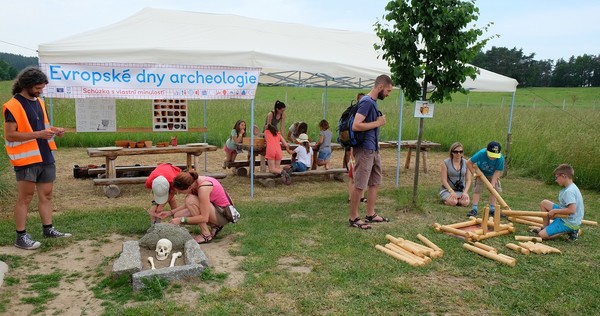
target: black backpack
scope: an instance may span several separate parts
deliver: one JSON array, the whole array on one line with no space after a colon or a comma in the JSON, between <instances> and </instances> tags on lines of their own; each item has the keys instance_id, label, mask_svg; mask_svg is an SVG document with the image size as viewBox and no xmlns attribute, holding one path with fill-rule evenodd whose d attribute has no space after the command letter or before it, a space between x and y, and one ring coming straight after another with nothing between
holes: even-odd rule
<instances>
[{"instance_id":1,"label":"black backpack","mask_svg":"<svg viewBox=\"0 0 600 316\"><path fill-rule=\"evenodd\" d=\"M352 126L357 112L359 107L361 106L361 102L357 102L356 104L351 103L351 104L342 114L338 122L338 135L337 139L338 143L344 147L355 147L360 145L364 142L365 136L363 132L353 131Z\"/></svg>"}]
</instances>

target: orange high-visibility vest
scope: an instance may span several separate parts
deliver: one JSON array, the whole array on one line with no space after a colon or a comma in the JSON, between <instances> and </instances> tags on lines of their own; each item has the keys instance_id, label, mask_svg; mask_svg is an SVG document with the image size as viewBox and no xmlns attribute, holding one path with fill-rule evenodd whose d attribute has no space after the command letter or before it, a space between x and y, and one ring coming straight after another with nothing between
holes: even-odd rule
<instances>
[{"instance_id":1,"label":"orange high-visibility vest","mask_svg":"<svg viewBox=\"0 0 600 316\"><path fill-rule=\"evenodd\" d=\"M25 166L41 162L43 161L36 138L35 139L24 141L9 141L5 139L5 147L11 163L14 166ZM16 120L18 132L33 132L25 111L22 105L17 99L13 97L3 105L3 115L8 109ZM48 119L43 101L38 98L42 108L45 128L49 128L50 124ZM54 136L48 142L51 151L57 150L57 147L54 141Z\"/></svg>"}]
</instances>

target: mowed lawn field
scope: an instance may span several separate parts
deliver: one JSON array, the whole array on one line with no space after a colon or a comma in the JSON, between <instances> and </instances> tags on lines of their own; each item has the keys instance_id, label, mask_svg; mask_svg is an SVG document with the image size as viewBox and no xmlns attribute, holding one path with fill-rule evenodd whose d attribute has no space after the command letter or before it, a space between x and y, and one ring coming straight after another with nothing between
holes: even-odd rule
<instances>
[{"instance_id":1,"label":"mowed lawn field","mask_svg":"<svg viewBox=\"0 0 600 316\"><path fill-rule=\"evenodd\" d=\"M59 278L57 288L37 291L34 278L9 273L0 295L0 311L14 311L16 306L34 305L40 310L49 305L63 284L84 278L107 315L262 315L269 314L302 315L416 315L427 314L472 315L561 315L576 312L593 315L600 313L596 299L600 293L600 275L593 273L600 257L596 246L600 239L599 227L585 226L581 239L571 244L564 238L544 243L562 250L562 255L520 255L504 247L507 242L516 243L513 235L492 238L483 242L518 260L515 267L506 266L462 249L463 240L434 232L433 223L449 224L463 221L467 210L443 206L438 201L439 165L453 141L463 142L468 157L493 139L506 144L512 93L472 93L454 97L453 101L435 105L434 118L425 120L424 139L442 144L441 150L430 155L430 173L420 175L418 205L411 205L413 165L408 171L402 170L399 188L395 186L395 151L385 150L385 181L381 188L377 209L392 220L366 231L349 228L347 222L347 184L316 179L295 181L291 186L258 187L254 198L249 197L248 179L229 175L223 182L239 205L243 218L237 225L227 225L217 245L229 239L228 252L242 260L237 270L244 274L243 282L234 286L226 285L232 273L218 274L205 273L202 280L154 285L148 293L134 294L126 283L111 281L108 271L118 254L103 257L84 274L73 273L68 266L55 266L52 274L37 276ZM552 184L551 171L561 162L571 163L576 171L575 181L582 189L586 206L586 219L598 221L600 198L599 134L595 127L600 120L600 89L521 89L517 91L512 123L508 174L503 180L504 198L513 209L534 211L542 198L556 199L559 187ZM106 235L117 234L138 240L147 230L147 216L143 210L149 194L143 187L129 186L118 199L103 198L101 188L91 189L90 181L81 183L78 193L89 197L65 204L63 196L55 199L61 210L55 214L55 222L76 236L72 240L45 241L41 253L52 253L86 240L101 244L109 242ZM323 88L259 87L255 104L255 123L260 126L277 98L287 104L286 125L301 119L309 123L309 137L317 138L317 124L325 115L335 134L335 121L360 89L328 89L325 109ZM178 134L180 143L205 141L221 147L236 119L251 120L250 101L190 101L190 126L206 126L209 132ZM166 133L72 133L59 140L59 158L67 170L70 164L85 163L84 147L112 146L117 139L164 141L173 134ZM387 243L386 234L417 241L416 234L423 234L445 250L444 255L423 267L415 268L379 252L374 246ZM10 247L14 241L14 222L11 215L14 198L14 174L3 159L0 246ZM151 101L117 100L117 123L119 127L151 127ZM398 139L400 123L399 91L394 91L391 97L379 103L388 123L382 128L382 140ZM52 100L55 125L75 128L74 100ZM418 120L413 117L414 105L406 102L402 114L402 139L416 139ZM0 259L19 272L34 267L31 262L35 255L20 256L1 254ZM220 150L209 157L211 170L220 172ZM27 224L35 235L39 220L33 207ZM40 303L14 298L10 293L18 290L24 296L40 297ZM0 98L9 99L10 82L1 82ZM516 235L528 235L527 226L518 224ZM210 292L196 282L205 283L218 289ZM52 308L54 314L73 310ZM68 195L61 186L58 195Z\"/></svg>"}]
</instances>

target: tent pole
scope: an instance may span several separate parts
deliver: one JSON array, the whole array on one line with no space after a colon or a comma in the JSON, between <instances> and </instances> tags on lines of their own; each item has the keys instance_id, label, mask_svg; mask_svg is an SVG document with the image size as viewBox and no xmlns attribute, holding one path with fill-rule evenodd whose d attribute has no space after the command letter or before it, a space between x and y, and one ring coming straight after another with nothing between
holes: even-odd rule
<instances>
[{"instance_id":1,"label":"tent pole","mask_svg":"<svg viewBox=\"0 0 600 316\"><path fill-rule=\"evenodd\" d=\"M204 100L204 122L203 127L205 128L203 142L207 143L207 136L206 132L207 124L207 100ZM206 175L207 171L207 156L205 153L204 158L204 172ZM198 168L197 165L196 168Z\"/></svg>"},{"instance_id":2,"label":"tent pole","mask_svg":"<svg viewBox=\"0 0 600 316\"><path fill-rule=\"evenodd\" d=\"M50 125L53 126L54 126L53 113L53 98L50 98L50 102L49 103L50 107L50 111L48 112L50 112L49 117Z\"/></svg>"},{"instance_id":3,"label":"tent pole","mask_svg":"<svg viewBox=\"0 0 600 316\"><path fill-rule=\"evenodd\" d=\"M250 178L250 197L253 198L254 196L254 157L255 159L254 152L254 128L255 124L254 115L255 99L251 100L250 124L251 129L250 138L250 162L249 166Z\"/></svg>"},{"instance_id":4,"label":"tent pole","mask_svg":"<svg viewBox=\"0 0 600 316\"><path fill-rule=\"evenodd\" d=\"M399 109L398 140L397 153L396 176L396 188L400 187L399 186L400 174L401 147L402 132L403 118L404 95L403 90L402 89L401 91L400 89L399 102Z\"/></svg>"},{"instance_id":5,"label":"tent pole","mask_svg":"<svg viewBox=\"0 0 600 316\"><path fill-rule=\"evenodd\" d=\"M515 100L516 90L514 90L512 95L511 106L509 118L508 130L505 148L505 167L503 172L503 176L507 176L508 174L509 154L512 135L511 133L514 105Z\"/></svg>"},{"instance_id":6,"label":"tent pole","mask_svg":"<svg viewBox=\"0 0 600 316\"><path fill-rule=\"evenodd\" d=\"M326 79L325 84L325 92L323 102L323 119L326 119L327 109L327 105L328 87L328 82Z\"/></svg>"}]
</instances>

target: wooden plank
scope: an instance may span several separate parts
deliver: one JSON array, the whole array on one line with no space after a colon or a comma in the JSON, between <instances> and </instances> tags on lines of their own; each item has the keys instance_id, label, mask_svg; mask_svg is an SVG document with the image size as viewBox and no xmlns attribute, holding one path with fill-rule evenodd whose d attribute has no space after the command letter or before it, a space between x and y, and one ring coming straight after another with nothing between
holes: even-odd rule
<instances>
[{"instance_id":1,"label":"wooden plank","mask_svg":"<svg viewBox=\"0 0 600 316\"><path fill-rule=\"evenodd\" d=\"M127 184L145 184L145 182L148 177L124 177L120 178L105 178L93 179L94 185ZM221 179L226 178L226 174L222 173L211 173L200 176L207 176L212 177L216 179Z\"/></svg>"},{"instance_id":2,"label":"wooden plank","mask_svg":"<svg viewBox=\"0 0 600 316\"><path fill-rule=\"evenodd\" d=\"M336 169L331 169L327 170L323 169L315 170L310 170L303 172L295 172L289 174L293 177L304 176L310 176L327 175L334 174L332 175L348 173L345 168L338 168ZM280 175L266 172L258 172L254 174L254 178L275 178L280 177Z\"/></svg>"},{"instance_id":3,"label":"wooden plank","mask_svg":"<svg viewBox=\"0 0 600 316\"><path fill-rule=\"evenodd\" d=\"M155 133L152 128L142 127L133 127L129 128L117 128L117 133L146 133L150 132ZM195 127L191 128L188 128L187 132L197 132L204 133L208 131L208 128L204 127ZM74 133L76 132L76 128L67 127L65 131L70 133ZM102 131L104 132L102 133L108 133L106 132Z\"/></svg>"},{"instance_id":4,"label":"wooden plank","mask_svg":"<svg viewBox=\"0 0 600 316\"><path fill-rule=\"evenodd\" d=\"M227 162L224 164L226 168L233 168L248 167L250 163L248 160L237 160L234 162ZM289 159L282 159L281 161L281 165L290 165L291 163L291 159L287 158ZM260 161L259 159L254 161L254 165L256 166L260 166Z\"/></svg>"},{"instance_id":5,"label":"wooden plank","mask_svg":"<svg viewBox=\"0 0 600 316\"><path fill-rule=\"evenodd\" d=\"M146 165L141 165L139 166L117 166L115 167L117 175L128 172L143 172L152 171L158 166ZM87 169L88 175L96 175L105 173L106 171L105 167L100 167L96 168ZM172 164L177 167L183 170L187 167L185 164Z\"/></svg>"}]
</instances>

